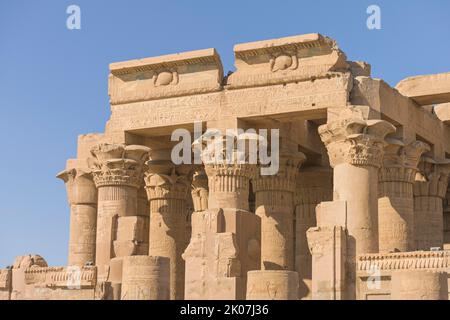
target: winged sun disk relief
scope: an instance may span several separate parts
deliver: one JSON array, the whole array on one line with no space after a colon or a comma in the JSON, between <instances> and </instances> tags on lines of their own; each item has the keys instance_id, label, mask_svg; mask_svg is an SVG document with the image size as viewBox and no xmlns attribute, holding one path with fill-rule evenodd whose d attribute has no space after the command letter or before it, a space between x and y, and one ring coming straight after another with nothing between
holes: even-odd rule
<instances>
[{"instance_id":1,"label":"winged sun disk relief","mask_svg":"<svg viewBox=\"0 0 450 320\"><path fill-rule=\"evenodd\" d=\"M298 68L298 58L296 54L289 55L287 54L279 54L281 55L271 57L269 63L271 72L275 72L285 70L294 70Z\"/></svg>"}]
</instances>

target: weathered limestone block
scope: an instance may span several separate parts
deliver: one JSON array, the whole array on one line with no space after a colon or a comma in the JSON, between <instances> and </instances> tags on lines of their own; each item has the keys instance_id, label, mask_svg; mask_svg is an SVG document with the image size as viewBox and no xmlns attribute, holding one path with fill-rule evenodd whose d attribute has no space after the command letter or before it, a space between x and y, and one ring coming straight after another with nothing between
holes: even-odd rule
<instances>
[{"instance_id":1,"label":"weathered limestone block","mask_svg":"<svg viewBox=\"0 0 450 320\"><path fill-rule=\"evenodd\" d=\"M21 268L21 269L33 267L48 267L48 265L44 258L42 256L35 254L30 254L28 255L20 256L16 257L12 267L14 268L12 269L17 269Z\"/></svg>"},{"instance_id":2,"label":"weathered limestone block","mask_svg":"<svg viewBox=\"0 0 450 320\"><path fill-rule=\"evenodd\" d=\"M298 287L299 281L297 272L285 270L257 270L248 272L247 291L246 300L297 300Z\"/></svg>"},{"instance_id":3,"label":"weathered limestone block","mask_svg":"<svg viewBox=\"0 0 450 320\"><path fill-rule=\"evenodd\" d=\"M144 256L129 256L123 258L123 271L121 297L122 300L168 300L170 297L170 266L169 259L164 257Z\"/></svg>"},{"instance_id":4,"label":"weathered limestone block","mask_svg":"<svg viewBox=\"0 0 450 320\"><path fill-rule=\"evenodd\" d=\"M414 185L414 197L415 231L416 245L418 250L428 250L433 247L437 247L442 248L444 241L443 200L446 196L448 184L448 180L450 171L450 160L437 161L428 157L423 157L419 165L419 171L416 177Z\"/></svg>"},{"instance_id":5,"label":"weathered limestone block","mask_svg":"<svg viewBox=\"0 0 450 320\"><path fill-rule=\"evenodd\" d=\"M308 245L306 233L309 228L317 226L316 215L316 207L320 202L332 200L333 178L333 171L327 168L315 167L308 167L301 170L297 179L297 185L295 197L296 206L295 209L295 269L299 275L299 299L311 299L312 289L312 257Z\"/></svg>"},{"instance_id":6,"label":"weathered limestone block","mask_svg":"<svg viewBox=\"0 0 450 320\"><path fill-rule=\"evenodd\" d=\"M413 185L419 160L423 153L431 149L428 145L419 141L416 141L407 145L399 139L387 139L388 144L385 148L385 153L382 167L379 173L379 189L378 210L379 250L382 253L400 251L402 252L415 250L414 223L414 208Z\"/></svg>"},{"instance_id":7,"label":"weathered limestone block","mask_svg":"<svg viewBox=\"0 0 450 320\"><path fill-rule=\"evenodd\" d=\"M68 265L75 265L82 266L89 262L95 262L95 249L97 214L97 189L93 181L91 169L78 167L81 161L73 160L75 161L68 161L66 170L58 174L57 177L63 180L66 185L68 199L71 211L70 218L70 229L69 244Z\"/></svg>"},{"instance_id":8,"label":"weathered limestone block","mask_svg":"<svg viewBox=\"0 0 450 320\"><path fill-rule=\"evenodd\" d=\"M94 299L95 284L97 280L96 275L96 267L81 267L77 266L61 267L42 267L35 265L31 267L14 268L12 271L12 287L11 300L79 300Z\"/></svg>"},{"instance_id":9,"label":"weathered limestone block","mask_svg":"<svg viewBox=\"0 0 450 320\"><path fill-rule=\"evenodd\" d=\"M185 299L190 300L213 299L218 299L222 300L244 298L241 294L242 288L246 286L241 276L242 274L241 265L238 254L238 247L235 234L231 232L225 232L225 218L222 209L209 209L202 212L196 212L192 214L192 236L189 245L183 254L183 258L186 262L186 274Z\"/></svg>"},{"instance_id":10,"label":"weathered limestone block","mask_svg":"<svg viewBox=\"0 0 450 320\"><path fill-rule=\"evenodd\" d=\"M117 222L118 223L116 240L114 240L114 252L117 257L122 257L142 254L146 255L145 249L148 249L148 241L146 244L146 239L148 239L148 222L148 218L144 216L119 216Z\"/></svg>"},{"instance_id":11,"label":"weathered limestone block","mask_svg":"<svg viewBox=\"0 0 450 320\"><path fill-rule=\"evenodd\" d=\"M156 99L166 97L197 94L217 91L221 89L221 83L223 76L223 70L219 55L214 48L168 55L115 63L110 64L109 89L110 101L112 105L117 104Z\"/></svg>"},{"instance_id":12,"label":"weathered limestone block","mask_svg":"<svg viewBox=\"0 0 450 320\"><path fill-rule=\"evenodd\" d=\"M118 230L125 232L132 232L132 230L119 227L120 221L120 217L138 216L137 208L138 200L138 189L141 187L143 179L143 166L149 151L148 147L133 145L127 146L119 144L110 144L102 143L92 148L91 152L95 159L91 158L90 165L93 175L95 184L98 190L98 205L97 224L96 247L96 264L99 268L99 272L101 279L107 272L109 260L118 254L115 252L113 242L118 237L122 239L123 235L117 234ZM136 247L131 250L136 253Z\"/></svg>"},{"instance_id":13,"label":"weathered limestone block","mask_svg":"<svg viewBox=\"0 0 450 320\"><path fill-rule=\"evenodd\" d=\"M347 63L345 54L338 48L336 42L319 34L307 34L298 36L239 44L234 47L236 71L228 77L228 88L232 89L253 86L257 86L308 80L312 78L316 78L335 77L337 72L346 72L349 68Z\"/></svg>"},{"instance_id":14,"label":"weathered limestone block","mask_svg":"<svg viewBox=\"0 0 450 320\"><path fill-rule=\"evenodd\" d=\"M348 61L349 66L352 74L355 77L363 76L366 77L370 77L371 75L371 65L366 62L362 61Z\"/></svg>"},{"instance_id":15,"label":"weathered limestone block","mask_svg":"<svg viewBox=\"0 0 450 320\"><path fill-rule=\"evenodd\" d=\"M183 299L184 295L184 262L181 257L186 247L186 215L187 213L186 206L189 188L190 166L174 166L170 161L156 160L151 160L146 163L148 168L145 173L145 180L147 193L150 204L150 231L149 254L151 256L167 257L170 261L170 299L177 300Z\"/></svg>"},{"instance_id":16,"label":"weathered limestone block","mask_svg":"<svg viewBox=\"0 0 450 320\"><path fill-rule=\"evenodd\" d=\"M392 272L391 287L391 299L396 300L448 300L448 272L441 272L422 270L400 270Z\"/></svg>"},{"instance_id":17,"label":"weathered limestone block","mask_svg":"<svg viewBox=\"0 0 450 320\"><path fill-rule=\"evenodd\" d=\"M324 226L311 228L307 232L308 243L312 256L312 291L311 298L314 300L342 300L347 298L346 291L347 287L346 283L347 279L346 267L347 247L347 231L341 226Z\"/></svg>"},{"instance_id":18,"label":"weathered limestone block","mask_svg":"<svg viewBox=\"0 0 450 320\"><path fill-rule=\"evenodd\" d=\"M357 257L357 299L366 300L388 300L392 298L394 288L391 282L394 272L406 272L410 271L433 272L439 272L448 271L450 267L450 251L415 251L413 252L406 252L371 254L361 255Z\"/></svg>"},{"instance_id":19,"label":"weathered limestone block","mask_svg":"<svg viewBox=\"0 0 450 320\"><path fill-rule=\"evenodd\" d=\"M0 269L0 300L10 300L11 293L12 287L11 289L12 279L12 270L13 269L10 268L6 269Z\"/></svg>"},{"instance_id":20,"label":"weathered limestone block","mask_svg":"<svg viewBox=\"0 0 450 320\"><path fill-rule=\"evenodd\" d=\"M191 281L191 288L185 292L194 292L186 299L193 299L203 295L206 300L211 295L219 299L244 299L246 291L246 279L248 271L260 269L260 246L261 232L260 217L249 211L249 194L250 180L256 177L257 164L241 163L238 156L239 154L236 143L230 156L226 158L225 137L219 137L214 143L203 149L201 155L208 178L208 212L219 212L224 221L221 229L213 231L207 238L227 238L229 243L234 239L237 260L240 270L239 274L235 274L233 279L223 279L214 274L213 279L205 280L200 279ZM199 234L202 234L209 229L206 225L210 219L198 219L193 217L204 212L197 212L192 217L192 234L189 249ZM221 293L215 289L208 291L201 289L203 281L212 281L213 287L222 284L226 289ZM214 260L216 255L213 251L208 251L202 259L209 261ZM198 140L194 143L194 147L198 146Z\"/></svg>"},{"instance_id":21,"label":"weathered limestone block","mask_svg":"<svg viewBox=\"0 0 450 320\"><path fill-rule=\"evenodd\" d=\"M256 213L261 219L261 270L294 270L294 196L299 169L306 158L304 154L298 152L291 155L281 155L278 174L265 176L260 174L257 178L253 180L253 188L256 198Z\"/></svg>"},{"instance_id":22,"label":"weathered limestone block","mask_svg":"<svg viewBox=\"0 0 450 320\"><path fill-rule=\"evenodd\" d=\"M443 122L448 125L450 124L450 101L449 103L445 103L436 105L433 110L437 117Z\"/></svg>"},{"instance_id":23,"label":"weathered limestone block","mask_svg":"<svg viewBox=\"0 0 450 320\"><path fill-rule=\"evenodd\" d=\"M403 95L411 98L420 105L429 105L450 102L450 72L444 73L411 77L402 80L396 85L396 89Z\"/></svg>"}]
</instances>

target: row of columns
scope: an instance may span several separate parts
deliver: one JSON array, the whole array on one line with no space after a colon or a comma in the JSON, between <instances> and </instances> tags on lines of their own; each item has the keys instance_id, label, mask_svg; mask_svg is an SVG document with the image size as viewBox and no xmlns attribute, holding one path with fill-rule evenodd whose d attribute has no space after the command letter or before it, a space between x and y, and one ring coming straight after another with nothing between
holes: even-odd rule
<instances>
[{"instance_id":1,"label":"row of columns","mask_svg":"<svg viewBox=\"0 0 450 320\"><path fill-rule=\"evenodd\" d=\"M386 121L346 117L320 127L319 132L327 149L333 171L332 186L330 172L319 170L299 170L306 157L300 152L281 153L280 170L275 176L259 176L257 165L205 162L203 167L182 165L177 167L168 160L147 160L150 150L143 146L130 146L111 144L100 144L92 149L93 158L87 168L71 168L58 176L66 182L71 208L71 226L69 250L69 265L81 265L94 260L99 269L99 279L108 280L112 259L138 255L168 258L170 284L169 293L170 299L184 299L185 275L183 253L186 249L189 230L189 213L187 207L189 191L192 196L194 212L200 214L210 209L224 209L225 226L217 228L218 232L231 232L239 250L238 256L250 255L260 249L259 268L249 258L241 258L239 275L245 283L247 271L258 269L280 275L280 279L290 279L285 286L292 287L292 275L279 271L296 271L300 278L299 297L307 297L313 285L312 256L317 248L308 247L306 234L308 229L316 226L315 208L321 201L345 202L345 217L341 222L349 234L346 245L347 265L347 282L351 288L355 282L355 259L358 254L411 250L442 246L443 238L442 200L446 195L449 166L445 161L437 162L425 157L419 164L422 154L430 149L422 142L406 144L396 139L384 139L396 129ZM249 213L249 197L250 181L255 193L255 213L260 218L261 230L260 237L249 238L241 237L247 230L239 222L231 222L228 211L232 209L236 217L238 212ZM265 278L267 274L251 274L255 288L260 280ZM322 178L315 179L316 174Z\"/></svg>"}]
</instances>

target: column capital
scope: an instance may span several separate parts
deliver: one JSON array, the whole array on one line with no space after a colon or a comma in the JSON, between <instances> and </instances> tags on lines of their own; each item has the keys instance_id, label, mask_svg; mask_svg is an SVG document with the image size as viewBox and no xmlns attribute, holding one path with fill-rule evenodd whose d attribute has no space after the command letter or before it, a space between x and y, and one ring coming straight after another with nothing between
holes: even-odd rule
<instances>
[{"instance_id":1,"label":"column capital","mask_svg":"<svg viewBox=\"0 0 450 320\"><path fill-rule=\"evenodd\" d=\"M78 178L84 177L90 179L92 179L92 170L91 170L87 168L81 169L83 168L70 168L62 171L58 173L56 177L64 181L64 183L73 183Z\"/></svg>"},{"instance_id":2,"label":"column capital","mask_svg":"<svg viewBox=\"0 0 450 320\"><path fill-rule=\"evenodd\" d=\"M379 168L382 164L383 154L385 143L385 135L395 132L395 127L387 121L381 120L365 120L361 118L353 117L349 118L340 118L329 123L319 127L319 134L328 151L331 166L334 167L339 164L346 163L358 166L373 166Z\"/></svg>"},{"instance_id":3,"label":"column capital","mask_svg":"<svg viewBox=\"0 0 450 320\"><path fill-rule=\"evenodd\" d=\"M128 186L138 188L141 186L141 182L143 175L143 168L145 161L148 157L150 149L144 146L136 145L110 144L102 143L95 146L90 150L93 157L88 159L89 166L92 170L94 181L97 187L108 186Z\"/></svg>"},{"instance_id":4,"label":"column capital","mask_svg":"<svg viewBox=\"0 0 450 320\"><path fill-rule=\"evenodd\" d=\"M422 154L430 150L429 145L420 141L414 141L406 145L402 140L393 138L386 138L387 143L384 149L383 165L379 175L379 182L402 182L413 183L418 169L417 167Z\"/></svg>"},{"instance_id":5,"label":"column capital","mask_svg":"<svg viewBox=\"0 0 450 320\"><path fill-rule=\"evenodd\" d=\"M144 174L144 179L149 200L160 199L186 199L190 183L191 169L188 165L175 166L170 160L151 160L146 163L147 168Z\"/></svg>"},{"instance_id":6,"label":"column capital","mask_svg":"<svg viewBox=\"0 0 450 320\"><path fill-rule=\"evenodd\" d=\"M264 175L258 174L253 181L253 192L266 191L286 191L290 192L295 193L296 188L297 184L297 179L301 165L306 161L306 157L303 153L299 152L288 154L281 154L279 160L279 170L277 174L273 175Z\"/></svg>"},{"instance_id":7,"label":"column capital","mask_svg":"<svg viewBox=\"0 0 450 320\"><path fill-rule=\"evenodd\" d=\"M66 186L68 200L69 204L93 204L97 202L97 191L93 179L92 171L87 168L80 168L72 167L74 168L69 168L57 174L57 178L63 180Z\"/></svg>"},{"instance_id":8,"label":"column capital","mask_svg":"<svg viewBox=\"0 0 450 320\"><path fill-rule=\"evenodd\" d=\"M438 197L444 199L446 196L450 170L450 159L437 160L430 157L423 157L419 163L414 185L414 196L417 197L429 196L434 197Z\"/></svg>"}]
</instances>

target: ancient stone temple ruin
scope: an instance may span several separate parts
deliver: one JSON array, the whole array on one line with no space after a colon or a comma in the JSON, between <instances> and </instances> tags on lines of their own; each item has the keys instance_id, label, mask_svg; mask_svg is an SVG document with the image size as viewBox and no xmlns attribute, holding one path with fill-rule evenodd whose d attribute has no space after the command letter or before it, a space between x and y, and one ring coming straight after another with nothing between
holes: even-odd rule
<instances>
[{"instance_id":1,"label":"ancient stone temple ruin","mask_svg":"<svg viewBox=\"0 0 450 320\"><path fill-rule=\"evenodd\" d=\"M0 299L144 299L291 299L448 299L450 263L450 193L448 189L450 158L450 73L412 77L402 80L394 89L382 80L372 78L369 63L350 61L334 40L317 33L234 45L235 71L224 75L220 58L214 48L110 64L109 85L111 115L104 132L79 135L77 157L68 160L65 169L57 176L65 183L70 209L70 235L67 267L50 267L40 255L19 256L13 265L0 271ZM278 130L278 137L269 137L266 142L273 153L278 142L277 172L270 175L261 174L267 163L238 161L233 155L230 161L206 161L212 149L203 146L202 138L211 131L223 133L217 141L228 143L227 129L243 129L246 133ZM192 154L183 152L183 159L200 158L200 162L174 163L173 152L180 141L171 135L178 130L189 135ZM237 150L237 139L230 142L232 154Z\"/></svg>"}]
</instances>

